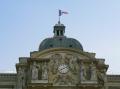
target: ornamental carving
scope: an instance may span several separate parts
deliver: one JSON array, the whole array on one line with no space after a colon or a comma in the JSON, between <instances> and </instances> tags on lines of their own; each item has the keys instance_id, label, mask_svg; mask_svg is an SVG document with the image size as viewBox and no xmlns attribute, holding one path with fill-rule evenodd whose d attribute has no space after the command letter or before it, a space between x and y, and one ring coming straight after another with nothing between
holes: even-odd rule
<instances>
[{"instance_id":1,"label":"ornamental carving","mask_svg":"<svg viewBox=\"0 0 120 89\"><path fill-rule=\"evenodd\" d=\"M104 82L106 82L106 69L102 69L97 71L97 76L99 84L104 85Z\"/></svg>"},{"instance_id":2,"label":"ornamental carving","mask_svg":"<svg viewBox=\"0 0 120 89\"><path fill-rule=\"evenodd\" d=\"M55 85L70 85L74 84L74 80L75 81L70 75L57 75L53 81Z\"/></svg>"},{"instance_id":3,"label":"ornamental carving","mask_svg":"<svg viewBox=\"0 0 120 89\"><path fill-rule=\"evenodd\" d=\"M49 66L50 64L49 70L50 68L50 73L52 77L53 78L50 78L53 83L53 84L58 85L69 85L76 84L76 76L78 80L77 73L79 73L79 69L77 61L77 57L76 57L71 54L55 54L51 56Z\"/></svg>"},{"instance_id":4,"label":"ornamental carving","mask_svg":"<svg viewBox=\"0 0 120 89\"><path fill-rule=\"evenodd\" d=\"M81 71L83 76L81 77L84 77L85 80L91 80L91 73L92 75L91 67L89 66L85 66L87 67L83 67Z\"/></svg>"},{"instance_id":5,"label":"ornamental carving","mask_svg":"<svg viewBox=\"0 0 120 89\"><path fill-rule=\"evenodd\" d=\"M83 83L87 82L91 82L96 83L97 81L97 76L95 64L94 66L91 62L91 64L86 64L82 63L80 69L81 82L85 82Z\"/></svg>"},{"instance_id":6,"label":"ornamental carving","mask_svg":"<svg viewBox=\"0 0 120 89\"><path fill-rule=\"evenodd\" d=\"M42 67L42 80L47 80L48 78L48 67L46 62L45 61Z\"/></svg>"},{"instance_id":7,"label":"ornamental carving","mask_svg":"<svg viewBox=\"0 0 120 89\"><path fill-rule=\"evenodd\" d=\"M70 70L73 74L77 74L78 68L77 70L78 65L77 61L77 57L76 57L71 54L66 54L65 57L65 63L69 65L70 69Z\"/></svg>"},{"instance_id":8,"label":"ornamental carving","mask_svg":"<svg viewBox=\"0 0 120 89\"><path fill-rule=\"evenodd\" d=\"M32 69L31 68L32 74L32 80L47 80L48 78L48 63L46 62L38 62L40 63L33 62Z\"/></svg>"},{"instance_id":9,"label":"ornamental carving","mask_svg":"<svg viewBox=\"0 0 120 89\"><path fill-rule=\"evenodd\" d=\"M19 87L19 89L22 89L23 86L25 86L25 69L24 69L21 67L19 67L18 70L18 80L17 87Z\"/></svg>"},{"instance_id":10,"label":"ornamental carving","mask_svg":"<svg viewBox=\"0 0 120 89\"><path fill-rule=\"evenodd\" d=\"M60 65L62 61L62 55L58 54L53 54L55 55L52 55L50 59L51 59L50 65L50 69L53 74L56 74L58 69L58 65Z\"/></svg>"},{"instance_id":11,"label":"ornamental carving","mask_svg":"<svg viewBox=\"0 0 120 89\"><path fill-rule=\"evenodd\" d=\"M38 80L38 76L39 68L37 64L35 63L37 62L33 62L32 71L32 80Z\"/></svg>"}]
</instances>

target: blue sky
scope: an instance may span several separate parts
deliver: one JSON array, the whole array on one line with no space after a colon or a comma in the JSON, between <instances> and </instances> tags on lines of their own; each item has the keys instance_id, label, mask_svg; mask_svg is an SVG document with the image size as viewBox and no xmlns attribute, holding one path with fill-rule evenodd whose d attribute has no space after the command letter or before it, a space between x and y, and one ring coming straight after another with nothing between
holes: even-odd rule
<instances>
[{"instance_id":1,"label":"blue sky","mask_svg":"<svg viewBox=\"0 0 120 89\"><path fill-rule=\"evenodd\" d=\"M120 0L0 0L0 72L16 71L15 70L15 64L18 63L18 58L21 57L30 57L29 53L32 51L37 51L40 43L44 38L53 36L53 26L57 23L58 19L58 9L61 9L65 11L68 11L69 13L68 15L64 15L61 17L61 21L66 27L66 36L70 37L75 38L80 41L80 42L83 46L85 51L94 52L96 53L96 57L99 58L105 58L106 60L106 64L109 64L109 68L108 73L111 74L120 74L119 67L120 69L120 64L119 66L120 60L120 22Z\"/></svg>"}]
</instances>

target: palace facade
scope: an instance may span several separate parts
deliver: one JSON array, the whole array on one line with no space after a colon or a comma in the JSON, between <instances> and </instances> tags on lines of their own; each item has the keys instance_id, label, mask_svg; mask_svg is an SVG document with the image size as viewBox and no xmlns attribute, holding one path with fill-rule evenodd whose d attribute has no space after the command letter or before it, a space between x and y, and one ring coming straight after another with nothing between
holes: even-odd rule
<instances>
[{"instance_id":1,"label":"palace facade","mask_svg":"<svg viewBox=\"0 0 120 89\"><path fill-rule=\"evenodd\" d=\"M95 55L97 53L93 53L84 51L82 44L77 40L73 38L68 38L68 37L64 35L65 31L65 26L59 22L54 26L53 30L54 36L49 38L44 39L40 44L39 49L40 50L36 51L30 52L30 57L20 57L19 59L19 63L16 64L16 73L0 73L0 89L120 89L120 75L107 75L107 71L109 67L109 65L105 63L105 59L100 58L96 58Z\"/></svg>"}]
</instances>

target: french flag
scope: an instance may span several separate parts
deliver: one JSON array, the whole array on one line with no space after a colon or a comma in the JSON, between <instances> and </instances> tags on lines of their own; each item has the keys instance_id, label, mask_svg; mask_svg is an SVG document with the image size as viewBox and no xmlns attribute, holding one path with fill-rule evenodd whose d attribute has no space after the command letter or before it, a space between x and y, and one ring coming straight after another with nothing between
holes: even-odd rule
<instances>
[{"instance_id":1,"label":"french flag","mask_svg":"<svg viewBox=\"0 0 120 89\"><path fill-rule=\"evenodd\" d=\"M59 10L59 16L64 15L62 14L67 14L69 13L65 11Z\"/></svg>"}]
</instances>

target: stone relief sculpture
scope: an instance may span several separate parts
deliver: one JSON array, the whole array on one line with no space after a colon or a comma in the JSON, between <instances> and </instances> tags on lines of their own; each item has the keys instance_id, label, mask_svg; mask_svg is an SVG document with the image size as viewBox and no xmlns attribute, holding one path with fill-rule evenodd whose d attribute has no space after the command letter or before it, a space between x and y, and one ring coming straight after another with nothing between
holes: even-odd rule
<instances>
[{"instance_id":1,"label":"stone relief sculpture","mask_svg":"<svg viewBox=\"0 0 120 89\"><path fill-rule=\"evenodd\" d=\"M39 63L38 74L38 80L41 80L42 78L42 67L41 63Z\"/></svg>"},{"instance_id":2,"label":"stone relief sculpture","mask_svg":"<svg viewBox=\"0 0 120 89\"><path fill-rule=\"evenodd\" d=\"M63 55L59 54L55 54L51 56L51 60L50 65L51 69L50 67L52 73L54 77L53 76L52 80L55 85L68 85L75 84L75 81L73 77L72 79L73 76L72 75L73 71L75 73L77 70L76 65L77 67L76 63L77 64L75 57L73 55L69 54L64 55L63 53ZM60 72L60 70L58 69L63 68L61 70L65 70L62 72ZM69 72L63 72L66 71L68 68ZM66 70L64 69L66 68ZM67 69L66 67L67 66Z\"/></svg>"},{"instance_id":3,"label":"stone relief sculpture","mask_svg":"<svg viewBox=\"0 0 120 89\"><path fill-rule=\"evenodd\" d=\"M98 82L103 85L104 85L104 83L106 80L106 70L104 69L100 69L102 70L98 70L97 73Z\"/></svg>"},{"instance_id":4,"label":"stone relief sculpture","mask_svg":"<svg viewBox=\"0 0 120 89\"><path fill-rule=\"evenodd\" d=\"M65 63L65 64L70 65L70 60L72 56L70 54L66 54L65 57L65 61L64 59Z\"/></svg>"},{"instance_id":5,"label":"stone relief sculpture","mask_svg":"<svg viewBox=\"0 0 120 89\"><path fill-rule=\"evenodd\" d=\"M47 80L48 78L48 69L47 64L48 63L44 62L39 63L33 62L32 69L31 68L32 74L32 80Z\"/></svg>"},{"instance_id":6,"label":"stone relief sculpture","mask_svg":"<svg viewBox=\"0 0 120 89\"><path fill-rule=\"evenodd\" d=\"M96 67L92 64L88 64L86 65L82 63L81 67L80 71L81 69L81 74L80 72L81 76L81 81L83 81L86 82L84 81L88 82L97 83L97 78Z\"/></svg>"},{"instance_id":7,"label":"stone relief sculpture","mask_svg":"<svg viewBox=\"0 0 120 89\"><path fill-rule=\"evenodd\" d=\"M84 74L86 80L91 80L92 73L92 69L91 66L86 66L86 68Z\"/></svg>"},{"instance_id":8,"label":"stone relief sculpture","mask_svg":"<svg viewBox=\"0 0 120 89\"><path fill-rule=\"evenodd\" d=\"M18 85L19 89L22 89L23 86L25 86L25 79L24 68L23 70L20 66L18 69Z\"/></svg>"},{"instance_id":9,"label":"stone relief sculpture","mask_svg":"<svg viewBox=\"0 0 120 89\"><path fill-rule=\"evenodd\" d=\"M54 79L54 83L58 85L70 85L74 84L74 80L75 81L71 76L67 75L60 75L56 76L56 78Z\"/></svg>"},{"instance_id":10,"label":"stone relief sculpture","mask_svg":"<svg viewBox=\"0 0 120 89\"><path fill-rule=\"evenodd\" d=\"M91 68L91 76L92 74L91 79L92 81L96 81L97 83L97 78L96 67L93 65Z\"/></svg>"},{"instance_id":11,"label":"stone relief sculpture","mask_svg":"<svg viewBox=\"0 0 120 89\"><path fill-rule=\"evenodd\" d=\"M71 54L66 54L65 57L65 63L69 65L70 69L70 71L74 74L78 73L77 72L77 58Z\"/></svg>"},{"instance_id":12,"label":"stone relief sculpture","mask_svg":"<svg viewBox=\"0 0 120 89\"><path fill-rule=\"evenodd\" d=\"M77 74L77 64L76 59L74 59L70 61L70 67L71 71L73 74Z\"/></svg>"},{"instance_id":13,"label":"stone relief sculpture","mask_svg":"<svg viewBox=\"0 0 120 89\"><path fill-rule=\"evenodd\" d=\"M48 78L48 69L46 61L42 67L42 78L43 80L47 80Z\"/></svg>"},{"instance_id":14,"label":"stone relief sculpture","mask_svg":"<svg viewBox=\"0 0 120 89\"><path fill-rule=\"evenodd\" d=\"M68 83L66 82L64 77L61 75L57 75L54 79L53 81L55 83L53 84L64 85Z\"/></svg>"},{"instance_id":15,"label":"stone relief sculpture","mask_svg":"<svg viewBox=\"0 0 120 89\"><path fill-rule=\"evenodd\" d=\"M55 74L57 73L57 65L55 64L56 62L54 59L51 63L50 68L52 73Z\"/></svg>"},{"instance_id":16,"label":"stone relief sculpture","mask_svg":"<svg viewBox=\"0 0 120 89\"><path fill-rule=\"evenodd\" d=\"M55 54L51 56L51 64L50 62L51 72L54 74L56 74L58 69L59 68L57 68L59 64L60 64L62 60L62 56L59 54Z\"/></svg>"},{"instance_id":17,"label":"stone relief sculpture","mask_svg":"<svg viewBox=\"0 0 120 89\"><path fill-rule=\"evenodd\" d=\"M83 64L82 64L80 68L80 77L82 81L86 80L85 77L85 68Z\"/></svg>"},{"instance_id":18,"label":"stone relief sculpture","mask_svg":"<svg viewBox=\"0 0 120 89\"><path fill-rule=\"evenodd\" d=\"M38 80L38 67L36 63L37 62L34 62L32 68L32 80Z\"/></svg>"},{"instance_id":19,"label":"stone relief sculpture","mask_svg":"<svg viewBox=\"0 0 120 89\"><path fill-rule=\"evenodd\" d=\"M88 81L91 80L92 72L91 66L86 65L82 64L81 67L81 79L84 80Z\"/></svg>"}]
</instances>

